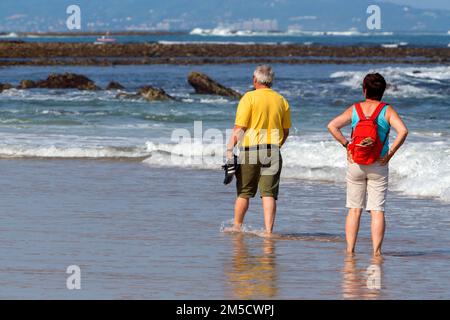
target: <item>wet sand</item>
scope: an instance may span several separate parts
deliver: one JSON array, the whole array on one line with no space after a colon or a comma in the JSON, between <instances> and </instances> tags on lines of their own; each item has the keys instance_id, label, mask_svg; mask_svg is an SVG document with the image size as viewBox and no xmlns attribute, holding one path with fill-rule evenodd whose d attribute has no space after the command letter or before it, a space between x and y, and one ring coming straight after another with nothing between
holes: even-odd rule
<instances>
[{"instance_id":1,"label":"wet sand","mask_svg":"<svg viewBox=\"0 0 450 320\"><path fill-rule=\"evenodd\" d=\"M101 66L122 65L171 64L185 65L259 63L316 64L379 64L383 63L410 64L450 64L450 48L403 47L387 48L372 46L334 46L283 44L243 44L189 43L185 44L137 43L99 45L88 43L28 42L15 41L0 41L0 66L27 65L97 65Z\"/></svg>"},{"instance_id":2,"label":"wet sand","mask_svg":"<svg viewBox=\"0 0 450 320\"><path fill-rule=\"evenodd\" d=\"M384 260L372 260L368 215L363 216L358 254L350 258L344 254L344 190L342 185L314 183L296 180L283 180L275 230L278 236L273 239L265 239L252 234L228 234L220 232L221 225L228 225L232 215L234 188L222 186L222 171L192 170L151 167L140 162L89 160L2 160L0 247L0 298L122 299L126 298L213 299L273 299L354 299L450 299L449 243L450 205L430 199L415 199L391 193L387 208L387 231ZM81 269L81 290L66 290L66 267L77 264ZM260 230L263 226L259 199L252 203L247 219L247 227L252 231ZM379 276L380 288L367 288L368 271Z\"/></svg>"}]
</instances>

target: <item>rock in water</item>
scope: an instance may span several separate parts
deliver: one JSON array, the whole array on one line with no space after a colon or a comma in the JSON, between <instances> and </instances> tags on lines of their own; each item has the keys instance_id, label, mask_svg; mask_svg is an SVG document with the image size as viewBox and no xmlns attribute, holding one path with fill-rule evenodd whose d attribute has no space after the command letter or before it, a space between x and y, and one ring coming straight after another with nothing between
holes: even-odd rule
<instances>
[{"instance_id":1,"label":"rock in water","mask_svg":"<svg viewBox=\"0 0 450 320\"><path fill-rule=\"evenodd\" d=\"M34 81L30 80L21 80L19 84L18 89L27 89L36 88L36 83Z\"/></svg>"},{"instance_id":2,"label":"rock in water","mask_svg":"<svg viewBox=\"0 0 450 320\"><path fill-rule=\"evenodd\" d=\"M11 84L7 83L0 83L0 93L4 90L10 89L14 87Z\"/></svg>"},{"instance_id":3,"label":"rock in water","mask_svg":"<svg viewBox=\"0 0 450 320\"><path fill-rule=\"evenodd\" d=\"M87 77L83 75L76 74L70 73L65 73L63 74L50 74L46 80L41 80L36 83L36 87L40 88L57 89L68 89L91 90L99 90L100 88L91 80Z\"/></svg>"},{"instance_id":4,"label":"rock in water","mask_svg":"<svg viewBox=\"0 0 450 320\"><path fill-rule=\"evenodd\" d=\"M112 81L107 85L106 90L121 90L126 88L119 83L114 81Z\"/></svg>"},{"instance_id":5,"label":"rock in water","mask_svg":"<svg viewBox=\"0 0 450 320\"><path fill-rule=\"evenodd\" d=\"M151 101L172 100L174 98L167 94L164 90L159 88L155 88L151 86L145 86L141 88L140 88L138 92L138 94L139 94L147 100Z\"/></svg>"},{"instance_id":6,"label":"rock in water","mask_svg":"<svg viewBox=\"0 0 450 320\"><path fill-rule=\"evenodd\" d=\"M195 89L196 93L203 94L219 95L222 96L236 98L241 98L242 95L232 89L223 86L207 76L207 75L197 72L191 72L188 76L188 81L191 86Z\"/></svg>"}]
</instances>

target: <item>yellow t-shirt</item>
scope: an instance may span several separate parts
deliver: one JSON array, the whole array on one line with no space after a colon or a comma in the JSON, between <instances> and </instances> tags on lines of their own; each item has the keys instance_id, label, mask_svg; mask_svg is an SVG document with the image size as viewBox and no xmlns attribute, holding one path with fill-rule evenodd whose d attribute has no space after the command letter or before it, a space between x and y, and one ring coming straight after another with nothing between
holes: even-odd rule
<instances>
[{"instance_id":1,"label":"yellow t-shirt","mask_svg":"<svg viewBox=\"0 0 450 320\"><path fill-rule=\"evenodd\" d=\"M291 117L289 104L285 98L270 88L263 88L248 92L241 99L237 108L235 125L247 128L242 143L242 147L248 147L258 145L275 144L280 146L284 136L283 129L289 129L291 126Z\"/></svg>"}]
</instances>

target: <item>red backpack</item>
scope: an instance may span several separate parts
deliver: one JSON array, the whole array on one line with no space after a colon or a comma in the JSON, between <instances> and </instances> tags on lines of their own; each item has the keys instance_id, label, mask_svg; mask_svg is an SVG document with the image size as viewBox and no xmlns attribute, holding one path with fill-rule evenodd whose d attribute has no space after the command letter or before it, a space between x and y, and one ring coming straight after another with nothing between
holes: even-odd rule
<instances>
[{"instance_id":1,"label":"red backpack","mask_svg":"<svg viewBox=\"0 0 450 320\"><path fill-rule=\"evenodd\" d=\"M384 145L388 136L387 134L384 142L382 142L379 137L377 119L381 111L388 104L384 103L379 104L370 118L366 118L359 103L355 103L355 108L359 117L359 120L352 132L352 140L348 147L354 162L363 165L369 165L375 163L380 157Z\"/></svg>"}]
</instances>

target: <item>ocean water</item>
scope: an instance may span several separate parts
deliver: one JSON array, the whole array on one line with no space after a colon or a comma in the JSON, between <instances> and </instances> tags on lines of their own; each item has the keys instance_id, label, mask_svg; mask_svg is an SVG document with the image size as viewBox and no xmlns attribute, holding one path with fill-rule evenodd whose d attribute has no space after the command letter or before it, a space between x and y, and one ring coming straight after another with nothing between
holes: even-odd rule
<instances>
[{"instance_id":1,"label":"ocean water","mask_svg":"<svg viewBox=\"0 0 450 320\"><path fill-rule=\"evenodd\" d=\"M148 84L162 88L179 100L168 102L148 102L137 99L132 100L116 99L116 91L89 92L74 90L7 90L0 94L0 131L3 138L0 142L0 158L111 158L140 160L149 166L168 166L216 170L221 165L226 132L233 124L237 101L215 96L196 95L186 81L187 74L194 70L204 72L221 82L241 92L249 91L253 65L214 66L164 66L122 66L110 68L94 67L24 67L3 69L0 78L0 82L18 83L20 79L43 79L51 72L75 72L85 74L103 87L111 80L119 81L131 92L140 86ZM337 182L342 183L346 164L342 147L333 141L326 129L327 122L361 97L361 81L368 71L379 71L385 76L390 85L383 100L392 104L403 117L411 132L407 143L391 162L391 189L408 195L432 197L440 201L450 201L450 127L449 122L450 66L378 66L374 69L364 65L347 65L289 66L280 64L275 66L277 77L274 89L285 95L291 105L293 122L292 135L284 148L285 178ZM180 139L186 129L192 139Z\"/></svg>"},{"instance_id":2,"label":"ocean water","mask_svg":"<svg viewBox=\"0 0 450 320\"><path fill-rule=\"evenodd\" d=\"M282 193L276 229L278 237L270 241L257 236L263 222L257 199L249 212L248 232L241 235L223 234L220 229L232 218L234 187L223 187L221 170L226 132L233 124L237 101L215 96L196 95L186 81L187 74L194 70L204 72L220 82L241 92L249 91L253 65L73 67L14 67L1 69L0 81L16 84L22 79L42 79L52 72L74 72L86 75L104 88L110 80L119 81L130 93L147 84L163 88L178 100L169 102L116 99L116 91L89 92L73 90L6 90L0 93L0 156L2 165L1 204L3 219L0 235L2 264L0 297L133 298L449 298L450 290L447 264L450 250L448 234L450 205L450 88L450 67L435 65L378 65L373 69L366 65L280 65L275 65L276 79L274 89L285 95L291 105L293 122L292 135L283 149L284 166ZM352 103L362 98L360 82L369 70L383 73L390 85L384 100L392 104L404 119L411 132L405 145L392 160L388 224L384 261L371 261L368 217L364 218L359 253L354 259L343 255L344 192L345 153L327 134L326 123ZM84 274L83 290L73 292L65 289L65 267L79 264ZM383 274L381 290L367 289L367 270L370 266Z\"/></svg>"},{"instance_id":3,"label":"ocean water","mask_svg":"<svg viewBox=\"0 0 450 320\"><path fill-rule=\"evenodd\" d=\"M309 44L338 46L343 45L397 47L405 46L424 47L447 47L450 43L450 34L443 32L389 32L385 31L377 32L363 32L355 30L343 31L308 31L270 32L259 32L232 30L224 28L208 29L201 29L197 28L190 31L177 34L157 35L130 35L114 36L118 43L154 42L167 43L194 43L198 42L227 43L278 43ZM18 40L32 42L95 42L98 36L82 35L78 36L68 35L48 36L50 35L21 35L14 33L0 35L0 40Z\"/></svg>"}]
</instances>

